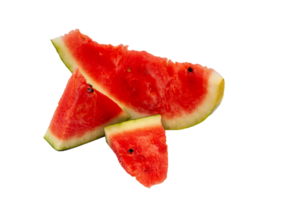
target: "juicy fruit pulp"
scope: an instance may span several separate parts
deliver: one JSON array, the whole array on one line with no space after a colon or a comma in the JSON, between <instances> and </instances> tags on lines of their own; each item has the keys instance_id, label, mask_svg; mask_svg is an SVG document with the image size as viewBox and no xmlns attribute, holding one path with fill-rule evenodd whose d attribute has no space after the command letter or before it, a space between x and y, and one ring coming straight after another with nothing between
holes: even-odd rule
<instances>
[{"instance_id":1,"label":"juicy fruit pulp","mask_svg":"<svg viewBox=\"0 0 282 200\"><path fill-rule=\"evenodd\" d=\"M81 34L78 29L61 37L51 40L57 50L61 58L68 68L73 71L74 67L78 66L80 71L93 86L101 92L113 100L126 111L130 115L132 119L158 114L162 114L162 122L165 129L180 129L192 126L202 121L217 108L221 101L223 96L224 86L224 79L215 71L202 66L198 64L194 65L190 63L175 63L167 59L154 56L144 51L139 52L127 50L127 46L119 45L120 46L103 45L91 40L88 36Z\"/></svg>"},{"instance_id":2,"label":"juicy fruit pulp","mask_svg":"<svg viewBox=\"0 0 282 200\"><path fill-rule=\"evenodd\" d=\"M119 122L124 121L129 117L117 104L102 94L92 88L92 85L86 83L85 79L81 74L77 68L69 80L65 90L60 100L57 108L51 121L50 125L44 138L57 150L65 150L94 140L103 136L104 134L103 128L107 125Z\"/></svg>"},{"instance_id":3,"label":"juicy fruit pulp","mask_svg":"<svg viewBox=\"0 0 282 200\"><path fill-rule=\"evenodd\" d=\"M142 184L147 187L163 182L167 178L168 161L168 157L165 132L161 124L161 118L160 114L155 116L152 116L135 120L128 121L118 124L105 127L105 131L107 142L114 152L123 168L132 176L134 176Z\"/></svg>"}]
</instances>

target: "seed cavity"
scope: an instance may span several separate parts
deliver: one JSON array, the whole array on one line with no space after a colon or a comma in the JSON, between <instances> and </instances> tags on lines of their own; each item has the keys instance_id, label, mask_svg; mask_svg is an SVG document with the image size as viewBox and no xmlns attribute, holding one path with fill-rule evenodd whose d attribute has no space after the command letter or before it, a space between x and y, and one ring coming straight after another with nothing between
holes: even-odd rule
<instances>
[{"instance_id":1,"label":"seed cavity","mask_svg":"<svg viewBox=\"0 0 282 200\"><path fill-rule=\"evenodd\" d=\"M191 66L190 68L189 66L188 71L192 73L193 72L193 68Z\"/></svg>"},{"instance_id":2,"label":"seed cavity","mask_svg":"<svg viewBox=\"0 0 282 200\"><path fill-rule=\"evenodd\" d=\"M134 148L133 150L132 148L127 151L131 154L132 154L134 150Z\"/></svg>"}]
</instances>

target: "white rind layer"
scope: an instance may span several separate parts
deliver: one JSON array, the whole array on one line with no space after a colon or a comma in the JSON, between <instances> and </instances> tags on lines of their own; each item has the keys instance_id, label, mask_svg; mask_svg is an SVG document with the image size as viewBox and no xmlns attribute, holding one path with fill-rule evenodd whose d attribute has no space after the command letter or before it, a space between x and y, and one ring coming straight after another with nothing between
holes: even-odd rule
<instances>
[{"instance_id":1,"label":"white rind layer","mask_svg":"<svg viewBox=\"0 0 282 200\"><path fill-rule=\"evenodd\" d=\"M125 121L130 117L127 113L123 112L117 117L116 117L108 122L90 131L86 132L83 136L79 137L75 136L67 140L61 140L56 137L48 127L48 129L44 137L49 144L55 149L59 151L68 149L84 144L102 137L104 136L104 127L113 124Z\"/></svg>"},{"instance_id":2,"label":"white rind layer","mask_svg":"<svg viewBox=\"0 0 282 200\"><path fill-rule=\"evenodd\" d=\"M153 115L155 116L151 116L138 119L132 120L127 121L112 125L108 126L104 128L105 132L106 140L109 146L111 146L110 141L110 137L116 134L117 134L133 130L144 129L144 127L149 127L162 126L161 119L161 115Z\"/></svg>"}]
</instances>

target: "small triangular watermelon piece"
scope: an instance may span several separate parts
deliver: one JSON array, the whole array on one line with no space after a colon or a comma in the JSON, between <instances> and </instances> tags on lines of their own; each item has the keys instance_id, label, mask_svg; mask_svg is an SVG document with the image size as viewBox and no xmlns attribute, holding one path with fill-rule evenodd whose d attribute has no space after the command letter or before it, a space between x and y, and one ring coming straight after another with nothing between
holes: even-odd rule
<instances>
[{"instance_id":1,"label":"small triangular watermelon piece","mask_svg":"<svg viewBox=\"0 0 282 200\"><path fill-rule=\"evenodd\" d=\"M128 121L112 125L105 127L106 141L116 155L121 165L128 174L135 177L142 184L147 187L150 187L156 184L162 183L167 178L168 164L168 156L165 131L161 123L161 115L152 116Z\"/></svg>"},{"instance_id":2,"label":"small triangular watermelon piece","mask_svg":"<svg viewBox=\"0 0 282 200\"><path fill-rule=\"evenodd\" d=\"M64 150L72 148L94 140L104 136L104 127L108 125L120 122L127 120L130 116L125 112L114 102L107 97L96 90L89 84L88 84L78 69L75 69L71 77L68 82L64 92L59 102L48 129L44 137L55 150Z\"/></svg>"},{"instance_id":3,"label":"small triangular watermelon piece","mask_svg":"<svg viewBox=\"0 0 282 200\"><path fill-rule=\"evenodd\" d=\"M171 60L155 56L145 51L140 51L128 50L127 46L121 45L116 46L110 45L99 44L78 30L74 30L63 36L53 39L52 42L62 60L72 73L74 67L78 67L81 73L86 77L87 81L102 93L106 95L114 101L126 111L133 119L160 114L162 115L162 124L165 129L181 129L193 126L205 120L220 104L223 98L225 82L222 76L214 70L197 64L172 62Z\"/></svg>"}]
</instances>

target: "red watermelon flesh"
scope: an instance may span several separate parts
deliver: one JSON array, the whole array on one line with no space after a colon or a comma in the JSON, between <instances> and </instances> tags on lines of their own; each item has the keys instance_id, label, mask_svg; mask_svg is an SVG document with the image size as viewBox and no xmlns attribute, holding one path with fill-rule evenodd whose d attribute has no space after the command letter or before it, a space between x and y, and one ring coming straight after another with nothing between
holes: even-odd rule
<instances>
[{"instance_id":1,"label":"red watermelon flesh","mask_svg":"<svg viewBox=\"0 0 282 200\"><path fill-rule=\"evenodd\" d=\"M52 119L49 127L44 137L56 150L65 150L91 141L101 137L104 135L103 127L107 125L123 121L130 117L119 106L107 97L96 90L92 86L87 83L85 79L81 74L78 69L76 69L69 80Z\"/></svg>"},{"instance_id":2,"label":"red watermelon flesh","mask_svg":"<svg viewBox=\"0 0 282 200\"><path fill-rule=\"evenodd\" d=\"M156 184L162 183L167 178L168 162L168 157L166 141L165 131L161 123L161 115L157 115L134 120L127 121L119 124L112 125L105 127L106 140L116 155L120 163L127 173L135 177L142 184L147 187L150 187Z\"/></svg>"},{"instance_id":3,"label":"red watermelon flesh","mask_svg":"<svg viewBox=\"0 0 282 200\"><path fill-rule=\"evenodd\" d=\"M132 119L158 114L162 115L163 126L167 129L179 129L192 126L202 121L217 108L221 101L223 96L224 86L224 80L215 70L204 67L198 64L172 62L166 58L156 57L144 51L138 51L128 50L126 46L121 45L117 46L99 44L77 30L75 30L61 37L52 40L61 58L68 68L72 71L75 66L78 66L80 71L93 86L120 105L125 111L129 113Z\"/></svg>"}]
</instances>

